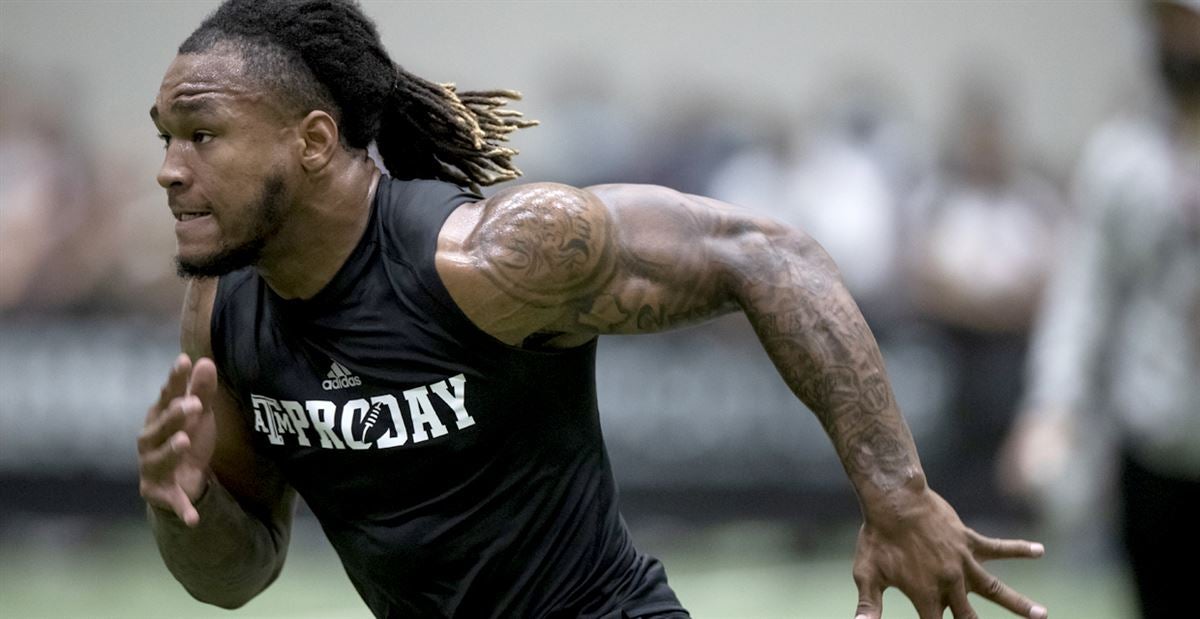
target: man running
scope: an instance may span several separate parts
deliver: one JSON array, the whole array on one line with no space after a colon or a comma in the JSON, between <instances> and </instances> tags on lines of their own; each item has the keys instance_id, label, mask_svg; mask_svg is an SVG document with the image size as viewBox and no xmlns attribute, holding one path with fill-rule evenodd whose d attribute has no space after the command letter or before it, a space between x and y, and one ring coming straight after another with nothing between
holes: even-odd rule
<instances>
[{"instance_id":1,"label":"man running","mask_svg":"<svg viewBox=\"0 0 1200 619\"><path fill-rule=\"evenodd\" d=\"M1039 543L988 539L965 527L951 508L927 486L915 447L893 397L876 343L826 253L806 235L713 200L649 186L612 185L582 189L549 183L512 187L484 200L474 189L518 176L504 138L527 123L503 106L514 92L458 92L412 75L391 62L371 21L350 1L229 0L186 40L168 69L151 112L167 147L159 178L176 219L179 271L190 279L182 320L182 350L139 436L140 483L159 547L169 569L196 599L231 609L267 588L283 567L296 493L312 508L365 602L378 617L687 617L657 560L634 549L621 518L597 414L593 359L597 334L652 332L692 324L732 311L745 311L785 381L822 421L860 498L865 519L855 561L859 617L880 618L883 588L896 585L912 599L922 619L975 616L966 595L974 591L1025 617L1045 617L1047 612L982 570L980 560L1041 555ZM383 177L366 152L374 141L389 173Z\"/></svg>"}]
</instances>

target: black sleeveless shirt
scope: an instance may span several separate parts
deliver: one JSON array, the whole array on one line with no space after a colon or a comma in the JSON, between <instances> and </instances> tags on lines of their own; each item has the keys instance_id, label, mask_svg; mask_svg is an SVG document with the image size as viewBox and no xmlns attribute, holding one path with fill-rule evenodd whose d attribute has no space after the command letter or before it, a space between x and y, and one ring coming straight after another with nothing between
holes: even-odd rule
<instances>
[{"instance_id":1,"label":"black sleeveless shirt","mask_svg":"<svg viewBox=\"0 0 1200 619\"><path fill-rule=\"evenodd\" d=\"M403 181L381 178L365 234L332 281L311 300L283 300L250 268L220 278L212 322L213 353L222 379L239 398L257 450L276 463L316 515L361 596L377 617L616 617L682 610L658 561L635 550L617 509L616 492L598 418L594 371L595 344L549 353L509 347L476 328L454 303L434 268L436 241L443 222L458 205L481 197L438 181Z\"/></svg>"}]
</instances>

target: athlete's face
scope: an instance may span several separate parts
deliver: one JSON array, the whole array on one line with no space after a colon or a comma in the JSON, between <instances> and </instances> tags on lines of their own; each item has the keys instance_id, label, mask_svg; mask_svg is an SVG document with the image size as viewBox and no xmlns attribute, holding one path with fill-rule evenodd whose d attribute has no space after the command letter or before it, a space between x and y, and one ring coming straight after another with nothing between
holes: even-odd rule
<instances>
[{"instance_id":1,"label":"athlete's face","mask_svg":"<svg viewBox=\"0 0 1200 619\"><path fill-rule=\"evenodd\" d=\"M213 276L256 263L282 225L292 201L290 180L296 168L294 160L295 134L264 89L244 74L241 56L235 52L212 52L178 55L167 70L150 114L166 146L164 161L156 180L167 190L168 203L175 218L178 249L176 260L181 276Z\"/></svg>"}]
</instances>

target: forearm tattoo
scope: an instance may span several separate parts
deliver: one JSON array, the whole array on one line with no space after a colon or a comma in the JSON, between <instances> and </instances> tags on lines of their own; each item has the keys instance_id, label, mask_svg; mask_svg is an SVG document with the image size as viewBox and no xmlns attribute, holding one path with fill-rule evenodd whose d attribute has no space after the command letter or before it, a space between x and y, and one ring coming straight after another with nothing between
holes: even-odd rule
<instances>
[{"instance_id":1,"label":"forearm tattoo","mask_svg":"<svg viewBox=\"0 0 1200 619\"><path fill-rule=\"evenodd\" d=\"M865 479L881 490L891 490L904 482L918 466L913 441L896 405L877 344L860 312L837 276L832 262L810 241L773 240L770 247L753 252L733 268L744 271L741 302L762 343L790 388L816 415L833 442L848 474L857 481Z\"/></svg>"},{"instance_id":2,"label":"forearm tattoo","mask_svg":"<svg viewBox=\"0 0 1200 619\"><path fill-rule=\"evenodd\" d=\"M828 257L816 243L802 234L707 199L656 188L632 186L604 186L585 192L557 185L533 185L492 199L482 223L468 244L477 265L498 288L520 302L534 308L563 307L561 318L538 329L562 333L648 333L694 324L740 308L746 313L776 367L793 392L815 413L831 439L848 473L862 491L864 481L883 491L894 488L920 469L911 436L896 406L876 341Z\"/></svg>"}]
</instances>

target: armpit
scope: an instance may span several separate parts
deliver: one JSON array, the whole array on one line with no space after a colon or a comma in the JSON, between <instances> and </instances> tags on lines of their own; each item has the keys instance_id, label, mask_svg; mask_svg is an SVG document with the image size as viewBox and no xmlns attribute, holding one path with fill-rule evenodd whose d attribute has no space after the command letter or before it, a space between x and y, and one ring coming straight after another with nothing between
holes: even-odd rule
<instances>
[{"instance_id":1,"label":"armpit","mask_svg":"<svg viewBox=\"0 0 1200 619\"><path fill-rule=\"evenodd\" d=\"M613 275L616 263L611 219L605 206L589 193L564 185L540 183L519 187L489 199L479 224L467 241L467 249L488 279L505 293L522 302L537 307L556 307L594 291Z\"/></svg>"}]
</instances>

